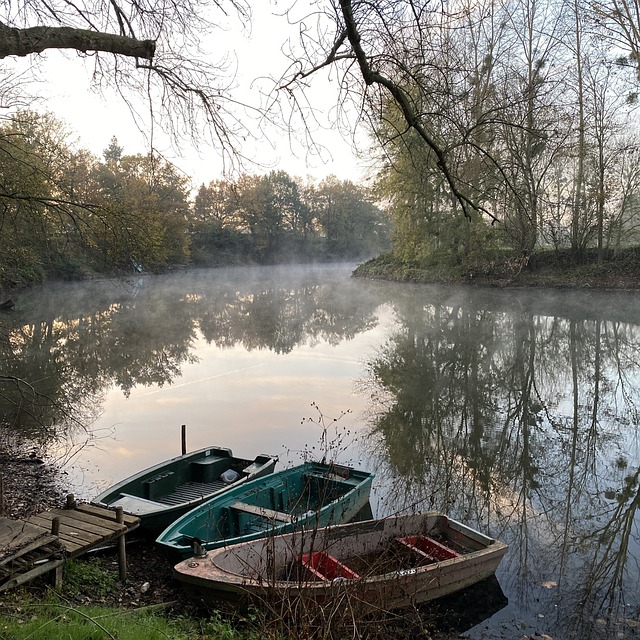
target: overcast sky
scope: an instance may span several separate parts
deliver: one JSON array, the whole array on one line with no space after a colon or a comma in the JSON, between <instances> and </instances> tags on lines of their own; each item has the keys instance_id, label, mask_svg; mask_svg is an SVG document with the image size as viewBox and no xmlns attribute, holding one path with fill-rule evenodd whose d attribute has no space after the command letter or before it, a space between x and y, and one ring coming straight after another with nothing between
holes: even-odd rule
<instances>
[{"instance_id":1,"label":"overcast sky","mask_svg":"<svg viewBox=\"0 0 640 640\"><path fill-rule=\"evenodd\" d=\"M112 136L116 136L125 153L146 152L149 147L123 100L114 93L105 99L90 89L91 61L84 61L76 55L51 52L44 56L43 76L48 80L41 90L48 96L43 106L65 121L78 137L80 145L99 155L107 146ZM287 26L287 18L271 15L272 5L268 3L257 3L250 34L235 25L226 33L218 33L211 49L215 62L229 50L238 58L238 94L253 103L258 103L256 77L283 73L288 63L279 49L288 37L295 37L295 28ZM333 173L342 179L360 180L362 172L351 150L351 145L334 128L316 131L315 139L331 150L325 156L325 164L319 158L305 159L304 148L298 147L293 153L286 136L279 134L271 135L272 144L249 142L242 152L264 164L249 170L261 174L273 168L282 169L293 175L304 177L310 175L318 180ZM199 153L186 146L176 155L157 128L154 135L154 145L182 170L192 177L195 185L221 177L223 166L219 153L209 148L203 148ZM314 79L312 86L314 105L328 122L337 98L337 88L328 82L326 73ZM136 102L143 116L145 131L150 132L149 118L146 114L147 108L143 98Z\"/></svg>"}]
</instances>

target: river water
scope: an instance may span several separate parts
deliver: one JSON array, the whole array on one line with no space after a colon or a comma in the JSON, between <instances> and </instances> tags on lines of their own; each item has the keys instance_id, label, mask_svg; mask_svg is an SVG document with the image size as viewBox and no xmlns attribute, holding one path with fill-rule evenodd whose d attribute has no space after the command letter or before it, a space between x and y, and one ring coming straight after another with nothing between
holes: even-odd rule
<instances>
[{"instance_id":1,"label":"river water","mask_svg":"<svg viewBox=\"0 0 640 640\"><path fill-rule=\"evenodd\" d=\"M279 455L279 468L308 459L330 458L376 471L371 507L377 516L416 509L438 509L511 545L499 568L487 618L466 632L470 638L521 638L539 631L556 639L634 638L640 631L640 454L638 409L640 405L640 296L635 293L503 290L374 282L350 278L353 264L327 266L219 269L75 284L56 284L18 296L15 310L0 317L4 373L0 403L7 425L1 437L19 439L60 462L70 490L87 500L118 479L181 452L181 425L186 425L188 450L213 444L230 447L237 456L252 457L262 452Z\"/></svg>"}]
</instances>

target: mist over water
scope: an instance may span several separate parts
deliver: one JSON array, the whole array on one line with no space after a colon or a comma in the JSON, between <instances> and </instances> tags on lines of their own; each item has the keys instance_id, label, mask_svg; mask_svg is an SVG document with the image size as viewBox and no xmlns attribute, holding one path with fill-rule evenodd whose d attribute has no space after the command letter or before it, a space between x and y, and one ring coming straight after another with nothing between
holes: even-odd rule
<instances>
[{"instance_id":1,"label":"mist over water","mask_svg":"<svg viewBox=\"0 0 640 640\"><path fill-rule=\"evenodd\" d=\"M630 293L498 290L398 284L351 279L352 264L325 266L221 269L139 277L126 282L108 281L54 285L20 296L14 313L3 316L5 338L2 355L6 375L31 382L32 391L5 381L1 406L13 435L43 447L64 462L70 488L86 500L116 480L180 452L180 425L186 424L190 451L211 444L230 447L236 455L278 454L281 468L308 458L330 458L377 471L371 503L376 516L414 509L438 509L510 544L510 551L497 572L498 584L509 603L468 633L471 638L519 638L536 630L558 638L630 637L639 630L640 583L640 448L638 434L640 395L640 302Z\"/></svg>"}]
</instances>

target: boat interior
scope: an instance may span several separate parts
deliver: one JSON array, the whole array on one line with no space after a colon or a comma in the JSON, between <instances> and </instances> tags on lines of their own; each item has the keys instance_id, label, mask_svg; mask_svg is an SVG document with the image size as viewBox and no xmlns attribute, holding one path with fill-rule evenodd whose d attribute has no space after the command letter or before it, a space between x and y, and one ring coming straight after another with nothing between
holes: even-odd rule
<instances>
[{"instance_id":1,"label":"boat interior","mask_svg":"<svg viewBox=\"0 0 640 640\"><path fill-rule=\"evenodd\" d=\"M419 567L442 561L460 557L471 550L464 549L441 536L439 540L428 535L415 535L395 538L383 548L364 554L355 555L341 560L324 551L318 551L302 554L298 561L304 579L308 581L332 582L338 579L356 579L366 575L386 574L395 571L411 571ZM457 550L451 546L458 546Z\"/></svg>"},{"instance_id":2,"label":"boat interior","mask_svg":"<svg viewBox=\"0 0 640 640\"><path fill-rule=\"evenodd\" d=\"M322 508L337 500L354 488L360 481L356 478L339 476L335 474L312 471L302 474L293 474L279 478L265 478L265 484L270 485L259 490L241 494L231 501L214 506L209 512L203 513L197 528L196 536L204 540L229 539L257 532L262 532L293 523L301 519L305 520Z\"/></svg>"},{"instance_id":3,"label":"boat interior","mask_svg":"<svg viewBox=\"0 0 640 640\"><path fill-rule=\"evenodd\" d=\"M125 511L142 514L165 509L199 499L222 489L229 484L219 478L226 471L232 469L238 473L239 478L246 477L257 469L261 464L257 461L243 460L227 456L209 456L196 459L186 464L165 469L148 477L141 478L137 487L131 487L131 492L119 491L115 500L110 502L110 506L122 506Z\"/></svg>"}]
</instances>

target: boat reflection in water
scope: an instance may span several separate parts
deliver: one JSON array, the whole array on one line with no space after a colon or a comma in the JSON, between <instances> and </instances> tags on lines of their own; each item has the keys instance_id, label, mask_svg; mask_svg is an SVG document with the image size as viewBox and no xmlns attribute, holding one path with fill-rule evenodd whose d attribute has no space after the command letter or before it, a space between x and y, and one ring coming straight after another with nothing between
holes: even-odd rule
<instances>
[{"instance_id":1,"label":"boat reflection in water","mask_svg":"<svg viewBox=\"0 0 640 640\"><path fill-rule=\"evenodd\" d=\"M420 607L424 619L429 619L437 630L444 632L461 634L479 625L486 620L508 605L508 601L496 576L494 575L465 589Z\"/></svg>"}]
</instances>

